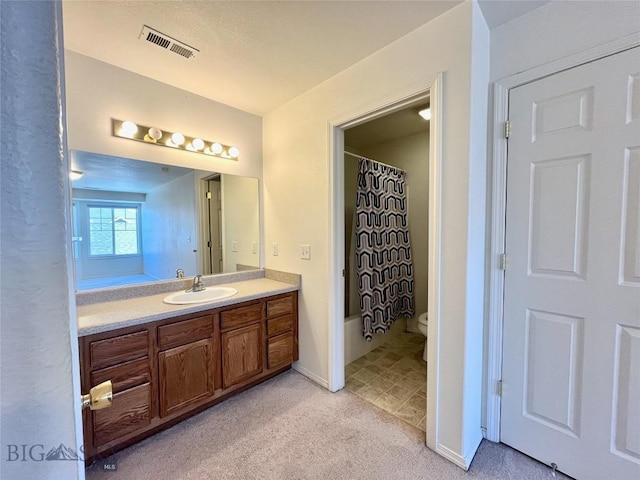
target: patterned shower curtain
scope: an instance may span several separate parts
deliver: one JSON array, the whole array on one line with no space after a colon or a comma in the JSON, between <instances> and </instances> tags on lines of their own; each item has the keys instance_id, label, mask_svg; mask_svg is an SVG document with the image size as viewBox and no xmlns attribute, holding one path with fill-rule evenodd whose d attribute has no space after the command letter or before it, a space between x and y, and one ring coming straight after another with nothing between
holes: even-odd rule
<instances>
[{"instance_id":1,"label":"patterned shower curtain","mask_svg":"<svg viewBox=\"0 0 640 480\"><path fill-rule=\"evenodd\" d=\"M356 265L363 324L363 334L366 340L370 341L374 333L387 333L395 319L403 317L413 317L415 313L414 298L413 273L408 225L405 173L401 170L364 159L359 159L359 168L356 207Z\"/></svg>"}]
</instances>

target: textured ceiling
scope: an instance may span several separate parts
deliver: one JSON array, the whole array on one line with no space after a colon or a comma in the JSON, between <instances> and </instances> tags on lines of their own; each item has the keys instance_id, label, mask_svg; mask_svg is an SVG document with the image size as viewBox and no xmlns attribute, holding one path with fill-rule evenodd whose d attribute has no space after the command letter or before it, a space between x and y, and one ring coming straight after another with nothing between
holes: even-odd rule
<instances>
[{"instance_id":1,"label":"textured ceiling","mask_svg":"<svg viewBox=\"0 0 640 480\"><path fill-rule=\"evenodd\" d=\"M264 115L459 4L462 0L309 1L163 1L63 0L63 21L65 48L257 115ZM497 26L547 3L543 0L478 0L489 27ZM194 59L186 59L138 38L144 24L200 50Z\"/></svg>"},{"instance_id":2,"label":"textured ceiling","mask_svg":"<svg viewBox=\"0 0 640 480\"><path fill-rule=\"evenodd\" d=\"M263 115L345 69L460 3L456 0L436 1L205 1L192 2L158 1L73 1L63 2L65 48L258 115ZM144 23L199 50L196 58L186 59L138 38Z\"/></svg>"},{"instance_id":3,"label":"textured ceiling","mask_svg":"<svg viewBox=\"0 0 640 480\"><path fill-rule=\"evenodd\" d=\"M149 162L134 160L92 153L76 151L70 151L71 170L83 172L85 174L79 179L72 181L73 188L77 188L134 193L148 193L194 170L190 169Z\"/></svg>"}]
</instances>

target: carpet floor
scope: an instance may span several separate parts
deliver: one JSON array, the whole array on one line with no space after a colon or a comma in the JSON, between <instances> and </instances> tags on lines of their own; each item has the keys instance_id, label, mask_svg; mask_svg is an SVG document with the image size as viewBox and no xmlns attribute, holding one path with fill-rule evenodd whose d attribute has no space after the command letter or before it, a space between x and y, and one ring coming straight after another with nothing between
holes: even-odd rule
<instances>
[{"instance_id":1,"label":"carpet floor","mask_svg":"<svg viewBox=\"0 0 640 480\"><path fill-rule=\"evenodd\" d=\"M425 479L444 480L467 479L560 480L563 476L552 477L549 468L504 445L483 441L468 473L426 448L423 432L353 394L345 390L333 394L294 371L288 371L114 455L118 471L101 471L99 464L87 468L87 480L198 479L283 479Z\"/></svg>"}]
</instances>

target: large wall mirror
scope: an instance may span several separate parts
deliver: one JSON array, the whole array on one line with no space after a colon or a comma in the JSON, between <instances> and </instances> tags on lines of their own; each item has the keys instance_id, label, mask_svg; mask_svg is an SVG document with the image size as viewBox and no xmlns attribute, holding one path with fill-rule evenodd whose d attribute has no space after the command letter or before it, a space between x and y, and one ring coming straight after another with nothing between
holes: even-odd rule
<instances>
[{"instance_id":1,"label":"large wall mirror","mask_svg":"<svg viewBox=\"0 0 640 480\"><path fill-rule=\"evenodd\" d=\"M73 236L77 291L173 279L181 272L187 277L199 274L208 275L260 268L259 207L258 179L169 165L72 150L70 154L72 175L73 221Z\"/></svg>"}]
</instances>

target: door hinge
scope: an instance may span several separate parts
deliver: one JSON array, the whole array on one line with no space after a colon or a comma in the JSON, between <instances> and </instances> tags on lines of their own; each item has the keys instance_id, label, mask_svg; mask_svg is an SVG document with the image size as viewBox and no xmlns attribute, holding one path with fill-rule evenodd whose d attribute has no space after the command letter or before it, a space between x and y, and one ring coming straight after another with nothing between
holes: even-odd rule
<instances>
[{"instance_id":1,"label":"door hinge","mask_svg":"<svg viewBox=\"0 0 640 480\"><path fill-rule=\"evenodd\" d=\"M206 192L206 197L209 201L210 200L212 199L212 195L211 192Z\"/></svg>"},{"instance_id":2,"label":"door hinge","mask_svg":"<svg viewBox=\"0 0 640 480\"><path fill-rule=\"evenodd\" d=\"M211 241L207 241L207 247L210 248L211 248Z\"/></svg>"},{"instance_id":3,"label":"door hinge","mask_svg":"<svg viewBox=\"0 0 640 480\"><path fill-rule=\"evenodd\" d=\"M510 121L507 120L504 125L504 136L507 140L510 136L511 130L511 126Z\"/></svg>"},{"instance_id":4,"label":"door hinge","mask_svg":"<svg viewBox=\"0 0 640 480\"><path fill-rule=\"evenodd\" d=\"M499 269L502 270L506 270L507 262L507 258L506 253L503 253L499 255Z\"/></svg>"},{"instance_id":5,"label":"door hinge","mask_svg":"<svg viewBox=\"0 0 640 480\"><path fill-rule=\"evenodd\" d=\"M496 386L496 391L497 395L501 397L502 396L503 388L503 384L502 380L498 380Z\"/></svg>"},{"instance_id":6,"label":"door hinge","mask_svg":"<svg viewBox=\"0 0 640 480\"><path fill-rule=\"evenodd\" d=\"M342 273L342 277L345 277L345 271L343 268Z\"/></svg>"}]
</instances>

